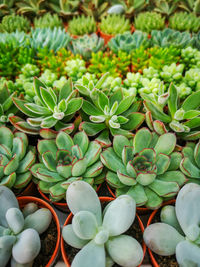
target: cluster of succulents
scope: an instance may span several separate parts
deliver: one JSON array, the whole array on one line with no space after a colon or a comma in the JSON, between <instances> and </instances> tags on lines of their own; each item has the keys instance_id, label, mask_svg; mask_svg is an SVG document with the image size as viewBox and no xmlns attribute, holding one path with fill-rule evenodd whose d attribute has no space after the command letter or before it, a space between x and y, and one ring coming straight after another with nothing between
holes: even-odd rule
<instances>
[{"instance_id":1,"label":"cluster of succulents","mask_svg":"<svg viewBox=\"0 0 200 267\"><path fill-rule=\"evenodd\" d=\"M28 32L30 29L30 23L28 19L22 16L16 15L12 14L14 15L10 15L3 17L2 22L0 24L0 32L9 32L7 33L15 32L17 29L20 33L21 31Z\"/></svg>"},{"instance_id":2,"label":"cluster of succulents","mask_svg":"<svg viewBox=\"0 0 200 267\"><path fill-rule=\"evenodd\" d=\"M96 32L96 23L93 17L87 16L89 17L87 17L83 15L81 16L75 17L71 20L70 21L68 26L68 30L70 33L71 34L77 36L86 34L90 34Z\"/></svg>"},{"instance_id":3,"label":"cluster of succulents","mask_svg":"<svg viewBox=\"0 0 200 267\"><path fill-rule=\"evenodd\" d=\"M37 18L34 19L34 27L37 28L49 28L53 29L55 27L62 27L62 20L59 18L57 14L46 13L46 14L41 17Z\"/></svg>"},{"instance_id":4,"label":"cluster of succulents","mask_svg":"<svg viewBox=\"0 0 200 267\"><path fill-rule=\"evenodd\" d=\"M144 32L151 33L152 30L163 30L165 26L165 18L163 17L159 14L155 12L143 12L145 13L140 13L135 19L134 25L137 30L140 30Z\"/></svg>"},{"instance_id":5,"label":"cluster of succulents","mask_svg":"<svg viewBox=\"0 0 200 267\"><path fill-rule=\"evenodd\" d=\"M185 31L198 32L198 31L200 28L200 21L199 17L198 17L191 13L189 14L185 12L179 12L177 13L176 13L172 16L169 19L169 27L176 30L181 31Z\"/></svg>"}]
</instances>

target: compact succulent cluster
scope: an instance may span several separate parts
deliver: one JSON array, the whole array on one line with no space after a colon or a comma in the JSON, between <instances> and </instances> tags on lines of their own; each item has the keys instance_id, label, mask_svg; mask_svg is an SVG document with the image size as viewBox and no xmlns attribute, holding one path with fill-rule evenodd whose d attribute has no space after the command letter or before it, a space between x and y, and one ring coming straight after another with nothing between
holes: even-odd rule
<instances>
[{"instance_id":1,"label":"compact succulent cluster","mask_svg":"<svg viewBox=\"0 0 200 267\"><path fill-rule=\"evenodd\" d=\"M141 13L135 18L135 22L134 24L136 29L145 32L149 33L153 30L163 30L165 26L165 21L164 17L163 17L159 14L155 12L143 12L145 13Z\"/></svg>"},{"instance_id":2,"label":"compact succulent cluster","mask_svg":"<svg viewBox=\"0 0 200 267\"><path fill-rule=\"evenodd\" d=\"M70 21L68 26L68 30L70 33L71 34L77 36L86 34L90 34L96 32L96 23L93 17L91 16L85 17L87 16L82 15L82 16L75 17Z\"/></svg>"},{"instance_id":3,"label":"compact succulent cluster","mask_svg":"<svg viewBox=\"0 0 200 267\"><path fill-rule=\"evenodd\" d=\"M53 29L55 27L62 27L62 23L63 24L61 19L59 18L57 14L46 13L44 16L37 18L34 19L34 24L35 28L49 28Z\"/></svg>"},{"instance_id":4,"label":"compact succulent cluster","mask_svg":"<svg viewBox=\"0 0 200 267\"><path fill-rule=\"evenodd\" d=\"M30 29L30 23L28 19L22 16L16 15L12 14L14 15L10 15L3 17L2 21L0 25L0 32L9 32L7 33L15 32L17 29L20 33L21 31L28 32Z\"/></svg>"}]
</instances>

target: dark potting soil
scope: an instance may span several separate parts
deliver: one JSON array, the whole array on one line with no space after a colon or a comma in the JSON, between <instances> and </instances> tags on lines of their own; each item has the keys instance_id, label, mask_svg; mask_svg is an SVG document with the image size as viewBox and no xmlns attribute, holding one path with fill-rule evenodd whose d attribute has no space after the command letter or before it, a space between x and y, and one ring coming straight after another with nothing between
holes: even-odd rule
<instances>
[{"instance_id":1,"label":"dark potting soil","mask_svg":"<svg viewBox=\"0 0 200 267\"><path fill-rule=\"evenodd\" d=\"M103 182L100 188L97 193L99 197L113 197L109 191L107 187L107 185L105 181L104 184Z\"/></svg>"},{"instance_id":2,"label":"dark potting soil","mask_svg":"<svg viewBox=\"0 0 200 267\"><path fill-rule=\"evenodd\" d=\"M143 234L138 221L137 217L135 217L134 223L132 225L129 229L129 230L124 233L125 234L134 237L141 245L142 247L143 241ZM72 263L73 260L76 255L80 250L72 247L65 243L65 250L66 252L70 263ZM120 265L116 264L114 264L113 267L120 267ZM104 207L109 203L106 203L102 205L104 210Z\"/></svg>"},{"instance_id":3,"label":"dark potting soil","mask_svg":"<svg viewBox=\"0 0 200 267\"><path fill-rule=\"evenodd\" d=\"M48 229L44 233L40 235L41 245L41 249L39 254L35 259L33 265L33 267L43 267L47 265L49 261L52 256L56 246L57 238L57 231L56 224L53 219Z\"/></svg>"},{"instance_id":4,"label":"dark potting soil","mask_svg":"<svg viewBox=\"0 0 200 267\"><path fill-rule=\"evenodd\" d=\"M161 267L177 267L179 266L176 260L176 259L175 255L169 256L161 256L154 253L153 252L154 257L159 265ZM160 222L160 214L159 210L154 217L152 221L152 223Z\"/></svg>"}]
</instances>

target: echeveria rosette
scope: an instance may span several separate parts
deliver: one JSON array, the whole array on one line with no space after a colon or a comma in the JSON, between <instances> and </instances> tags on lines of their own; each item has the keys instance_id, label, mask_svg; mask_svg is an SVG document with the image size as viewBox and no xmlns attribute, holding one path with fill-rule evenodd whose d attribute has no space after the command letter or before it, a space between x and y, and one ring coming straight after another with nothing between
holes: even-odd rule
<instances>
[{"instance_id":1,"label":"echeveria rosette","mask_svg":"<svg viewBox=\"0 0 200 267\"><path fill-rule=\"evenodd\" d=\"M145 94L141 94L141 97L145 100L144 105L147 111L146 114L146 120L147 124L150 129L155 131L159 134L165 133L170 129L179 135L177 136L185 140L195 140L199 139L200 135L200 109L199 111L200 103L200 91L195 92L190 95L182 102L180 100L178 94L178 90L172 82L169 87L168 92L158 97L158 99L154 99L149 96Z\"/></svg>"},{"instance_id":2,"label":"echeveria rosette","mask_svg":"<svg viewBox=\"0 0 200 267\"><path fill-rule=\"evenodd\" d=\"M117 134L121 134L129 137L133 136L132 131L139 127L143 123L144 119L144 114L138 112L140 106L140 102L135 102L135 95L124 96L124 93L122 89L117 89L109 98L105 93L97 88L101 88L102 82L105 79L102 77L96 85L91 91L86 87L82 85L75 85L79 90L81 94L86 95L88 100L84 99L82 109L82 111L89 117L85 116L86 121L80 124L80 129L85 131L89 136L95 136L101 132L100 140L102 136L106 136L106 133L110 132L113 136ZM105 142L111 143L107 139Z\"/></svg>"},{"instance_id":3,"label":"echeveria rosette","mask_svg":"<svg viewBox=\"0 0 200 267\"><path fill-rule=\"evenodd\" d=\"M82 180L86 181L95 187L95 185L100 184L104 181L105 176L103 172L103 165L100 160L101 147L99 143L95 141L90 142L85 132L79 132L74 135L73 140L66 132L60 131L55 139L47 140L40 140L38 143L38 152L40 161L41 162L32 166L31 171L35 178L35 182L38 183L39 189L44 193L49 194L51 199L54 201L59 201L64 198L67 189L71 182L78 180Z\"/></svg>"},{"instance_id":4,"label":"echeveria rosette","mask_svg":"<svg viewBox=\"0 0 200 267\"><path fill-rule=\"evenodd\" d=\"M71 121L75 114L81 107L83 102L82 98L78 97L78 90L73 90L73 86L70 80L61 88L58 95L56 93L53 89L48 87L38 79L36 77L34 80L34 89L35 93L34 102L29 102L25 100L21 100L17 98L13 98L13 100L18 109L28 117L26 121L18 117L10 117L10 122L18 129L24 132L31 134L36 134L40 133L43 137L49 134L46 132L51 132L51 128L53 128L57 131L62 130L66 131L69 133L73 131L75 125Z\"/></svg>"},{"instance_id":5,"label":"echeveria rosette","mask_svg":"<svg viewBox=\"0 0 200 267\"><path fill-rule=\"evenodd\" d=\"M67 203L73 215L72 223L63 227L62 236L67 244L80 250L75 256L70 266L75 267L85 266L90 267L100 267L113 266L115 263L121 266L137 267L142 262L143 256L143 251L141 245L134 237L124 234L131 226L135 220L136 206L135 202L129 195L123 195L107 204L107 205L102 213L101 204L96 193L90 185L82 181L78 181L71 184L69 187L66 195Z\"/></svg>"},{"instance_id":6,"label":"echeveria rosette","mask_svg":"<svg viewBox=\"0 0 200 267\"><path fill-rule=\"evenodd\" d=\"M6 126L1 126L0 129L0 185L6 186L10 188L14 187L15 189L19 189L23 188L31 181L32 177L31 173L29 169L35 163L36 159L36 152L34 148L28 145L28 139L25 133L17 132L13 133L10 129L5 127Z\"/></svg>"},{"instance_id":7,"label":"echeveria rosette","mask_svg":"<svg viewBox=\"0 0 200 267\"><path fill-rule=\"evenodd\" d=\"M199 208L200 202L200 186L194 183L190 183L185 185L180 191L177 197L175 206L166 206L162 208L161 213L161 222L151 224L145 229L143 237L146 244L153 252L159 255L164 256L170 256L175 254L177 262L179 266L199 266L200 260L200 230L199 226L200 216Z\"/></svg>"},{"instance_id":8,"label":"echeveria rosette","mask_svg":"<svg viewBox=\"0 0 200 267\"><path fill-rule=\"evenodd\" d=\"M200 184L200 141L196 144L192 142L188 142L184 148L182 150L183 158L180 165L180 168L182 171L187 177L189 179L188 182L191 182Z\"/></svg>"},{"instance_id":9,"label":"echeveria rosette","mask_svg":"<svg viewBox=\"0 0 200 267\"><path fill-rule=\"evenodd\" d=\"M128 140L125 136L119 135L114 136L113 146L104 150L101 155L101 160L105 166L109 169L106 176L106 180L112 187L116 189L116 195L127 194L131 196L135 199L137 206L145 205L147 207L151 209L155 209L159 207L165 199L175 196L178 192L181 186L185 183L186 179L183 173L178 170L182 157L181 153L175 152L176 138L173 133L166 133L160 136L159 136L154 132L150 132L146 127L138 130L134 137L133 141Z\"/></svg>"}]
</instances>

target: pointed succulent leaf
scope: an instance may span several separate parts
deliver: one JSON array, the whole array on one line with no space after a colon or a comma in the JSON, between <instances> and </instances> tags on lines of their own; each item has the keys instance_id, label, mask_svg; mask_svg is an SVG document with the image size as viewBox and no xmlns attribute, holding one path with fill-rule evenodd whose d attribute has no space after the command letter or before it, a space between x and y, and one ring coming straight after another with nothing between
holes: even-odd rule
<instances>
[{"instance_id":1,"label":"pointed succulent leaf","mask_svg":"<svg viewBox=\"0 0 200 267\"><path fill-rule=\"evenodd\" d=\"M84 130L89 136L93 136L97 134L106 128L106 127L105 123L99 123L97 124L89 122L84 122L80 124L79 129L80 131Z\"/></svg>"},{"instance_id":2,"label":"pointed succulent leaf","mask_svg":"<svg viewBox=\"0 0 200 267\"><path fill-rule=\"evenodd\" d=\"M79 176L83 175L86 170L87 166L87 162L86 158L82 158L82 159L77 160L72 166L71 172L72 170L72 176Z\"/></svg>"},{"instance_id":3,"label":"pointed succulent leaf","mask_svg":"<svg viewBox=\"0 0 200 267\"><path fill-rule=\"evenodd\" d=\"M186 158L183 158L180 164L180 170L187 176L194 178L200 178L200 169L195 166L190 160L188 157L184 157Z\"/></svg>"},{"instance_id":4,"label":"pointed succulent leaf","mask_svg":"<svg viewBox=\"0 0 200 267\"><path fill-rule=\"evenodd\" d=\"M108 148L102 152L100 156L102 163L109 169L115 172L117 172L117 170L125 170L125 167L121 160L115 153L113 149L114 148Z\"/></svg>"},{"instance_id":5,"label":"pointed succulent leaf","mask_svg":"<svg viewBox=\"0 0 200 267\"><path fill-rule=\"evenodd\" d=\"M58 119L53 117L54 116L50 116L48 117L47 117L43 119L41 124L40 127L43 128L52 128L56 124Z\"/></svg>"},{"instance_id":6,"label":"pointed succulent leaf","mask_svg":"<svg viewBox=\"0 0 200 267\"><path fill-rule=\"evenodd\" d=\"M41 96L46 107L48 108L53 112L54 112L54 108L56 105L57 104L54 98L48 90L42 87L40 89Z\"/></svg>"},{"instance_id":7,"label":"pointed succulent leaf","mask_svg":"<svg viewBox=\"0 0 200 267\"><path fill-rule=\"evenodd\" d=\"M87 152L85 153L85 157L87 164L87 166L90 166L97 161L100 157L101 152L102 150L101 146L98 142L94 141L93 141L91 142L90 142Z\"/></svg>"},{"instance_id":8,"label":"pointed succulent leaf","mask_svg":"<svg viewBox=\"0 0 200 267\"><path fill-rule=\"evenodd\" d=\"M169 89L168 107L171 115L172 117L173 118L177 110L178 93L177 89L173 83L171 83Z\"/></svg>"},{"instance_id":9,"label":"pointed succulent leaf","mask_svg":"<svg viewBox=\"0 0 200 267\"><path fill-rule=\"evenodd\" d=\"M15 235L19 233L23 230L24 226L24 218L22 212L17 208L10 208L6 213L6 219L10 229L12 230Z\"/></svg>"},{"instance_id":10,"label":"pointed succulent leaf","mask_svg":"<svg viewBox=\"0 0 200 267\"><path fill-rule=\"evenodd\" d=\"M165 123L170 123L171 119L170 116L167 115L163 112L159 110L161 109L158 109L156 105L151 102L147 101L144 101L144 104L147 109L148 110L150 111L152 115L155 119L160 120Z\"/></svg>"},{"instance_id":11,"label":"pointed succulent leaf","mask_svg":"<svg viewBox=\"0 0 200 267\"><path fill-rule=\"evenodd\" d=\"M68 203L69 208L73 214L75 214L80 211L87 211L92 212L95 216L97 220L98 225L101 225L102 221L101 205L97 195L94 189L87 183L83 181L76 181L71 184L68 188L66 195L67 205ZM84 200L84 201L81 200L85 199Z\"/></svg>"},{"instance_id":12,"label":"pointed succulent leaf","mask_svg":"<svg viewBox=\"0 0 200 267\"><path fill-rule=\"evenodd\" d=\"M147 227L144 232L143 237L145 242L148 247L149 248L155 253L162 256L169 256L175 254L178 243L184 240L184 238L181 234L180 235L176 229L169 225L164 223L154 223ZM159 235L157 234L155 233L159 233Z\"/></svg>"},{"instance_id":13,"label":"pointed succulent leaf","mask_svg":"<svg viewBox=\"0 0 200 267\"><path fill-rule=\"evenodd\" d=\"M183 111L188 111L198 109L198 108L200 105L200 91L196 91L198 92L195 92L188 96L185 100L182 105L182 108L185 110Z\"/></svg>"},{"instance_id":14,"label":"pointed succulent leaf","mask_svg":"<svg viewBox=\"0 0 200 267\"><path fill-rule=\"evenodd\" d=\"M66 133L62 131L60 132L59 132L56 138L56 144L59 149L65 149L71 151L71 149L74 144L72 138Z\"/></svg>"},{"instance_id":15,"label":"pointed succulent leaf","mask_svg":"<svg viewBox=\"0 0 200 267\"><path fill-rule=\"evenodd\" d=\"M139 242L135 239L130 236L126 235L120 235L109 240L106 244L106 248L113 261L121 266L137 267L142 261L143 257L143 251L141 246Z\"/></svg>"},{"instance_id":16,"label":"pointed succulent leaf","mask_svg":"<svg viewBox=\"0 0 200 267\"><path fill-rule=\"evenodd\" d=\"M80 238L75 234L73 229L72 224L70 224L65 226L64 225L62 232L62 236L66 243L75 248L81 249L83 247L88 243L88 240L84 240Z\"/></svg>"},{"instance_id":17,"label":"pointed succulent leaf","mask_svg":"<svg viewBox=\"0 0 200 267\"><path fill-rule=\"evenodd\" d=\"M12 149L13 141L14 136L11 130L8 128L4 126L1 126L0 129L0 144L2 144L6 146L11 149Z\"/></svg>"},{"instance_id":18,"label":"pointed succulent leaf","mask_svg":"<svg viewBox=\"0 0 200 267\"><path fill-rule=\"evenodd\" d=\"M89 142L89 141L88 137L84 131L82 131L80 132L75 134L73 140L74 144L79 146L81 149L83 153L84 154L85 154L88 148Z\"/></svg>"},{"instance_id":19,"label":"pointed succulent leaf","mask_svg":"<svg viewBox=\"0 0 200 267\"><path fill-rule=\"evenodd\" d=\"M59 102L63 99L67 99L68 95L69 96L73 89L72 87L72 83L71 79L68 79L67 81L60 90L59 97Z\"/></svg>"},{"instance_id":20,"label":"pointed succulent leaf","mask_svg":"<svg viewBox=\"0 0 200 267\"><path fill-rule=\"evenodd\" d=\"M19 165L19 158L15 153L14 156L12 158L4 168L4 173L5 175L9 175L17 170L17 169Z\"/></svg>"},{"instance_id":21,"label":"pointed succulent leaf","mask_svg":"<svg viewBox=\"0 0 200 267\"><path fill-rule=\"evenodd\" d=\"M72 174L71 169L72 169L72 165L70 164L68 165L57 165L57 168L56 169L58 173L59 174L63 177L65 178L69 178Z\"/></svg>"},{"instance_id":22,"label":"pointed succulent leaf","mask_svg":"<svg viewBox=\"0 0 200 267\"><path fill-rule=\"evenodd\" d=\"M137 153L141 151L145 148L148 148L150 145L152 139L152 135L150 131L146 128L143 128L139 130L136 134L133 140L134 152Z\"/></svg>"},{"instance_id":23,"label":"pointed succulent leaf","mask_svg":"<svg viewBox=\"0 0 200 267\"><path fill-rule=\"evenodd\" d=\"M176 143L176 136L172 133L168 133L161 135L158 140L156 145L155 148L154 148L157 154L160 153L167 154L165 155L170 155L173 151L175 147Z\"/></svg>"},{"instance_id":24,"label":"pointed succulent leaf","mask_svg":"<svg viewBox=\"0 0 200 267\"><path fill-rule=\"evenodd\" d=\"M56 156L57 149L56 144L54 140L41 140L38 142L38 146L37 146L39 154L41 155L46 152L49 151L51 151L53 154L55 158Z\"/></svg>"},{"instance_id":25,"label":"pointed succulent leaf","mask_svg":"<svg viewBox=\"0 0 200 267\"><path fill-rule=\"evenodd\" d=\"M102 111L104 111L104 109L106 105L109 106L109 98L101 91L99 91L98 94L98 104Z\"/></svg>"},{"instance_id":26,"label":"pointed succulent leaf","mask_svg":"<svg viewBox=\"0 0 200 267\"><path fill-rule=\"evenodd\" d=\"M117 110L115 113L117 115L121 114L127 110L128 110L129 106L130 107L134 100L135 96L133 95L126 97L120 102L119 103Z\"/></svg>"},{"instance_id":27,"label":"pointed succulent leaf","mask_svg":"<svg viewBox=\"0 0 200 267\"><path fill-rule=\"evenodd\" d=\"M157 171L157 175L159 175L165 173L169 167L170 163L170 157L162 153L159 153L157 156L156 163Z\"/></svg>"},{"instance_id":28,"label":"pointed succulent leaf","mask_svg":"<svg viewBox=\"0 0 200 267\"><path fill-rule=\"evenodd\" d=\"M128 115L127 116L128 122L122 125L122 128L126 130L134 130L138 128L143 122L145 118L145 115L141 113L137 112L133 112Z\"/></svg>"},{"instance_id":29,"label":"pointed succulent leaf","mask_svg":"<svg viewBox=\"0 0 200 267\"><path fill-rule=\"evenodd\" d=\"M167 133L167 130L164 123L160 121L156 120L154 121L153 122L153 128L156 133L160 135L165 134L163 133Z\"/></svg>"},{"instance_id":30,"label":"pointed succulent leaf","mask_svg":"<svg viewBox=\"0 0 200 267\"><path fill-rule=\"evenodd\" d=\"M44 164L47 168L48 169L51 171L56 171L56 161L51 151L46 151L46 152L42 154L42 160Z\"/></svg>"},{"instance_id":31,"label":"pointed succulent leaf","mask_svg":"<svg viewBox=\"0 0 200 267\"><path fill-rule=\"evenodd\" d=\"M115 175L117 174L109 171L108 171L106 175L106 180L108 184L115 188L123 188L125 185L121 183L117 175Z\"/></svg>"},{"instance_id":32,"label":"pointed succulent leaf","mask_svg":"<svg viewBox=\"0 0 200 267\"><path fill-rule=\"evenodd\" d=\"M124 136L120 135L116 135L115 137L114 135L113 144L113 148L115 152L118 156L119 157L123 156L122 155L122 153L124 146L130 146L130 141Z\"/></svg>"},{"instance_id":33,"label":"pointed succulent leaf","mask_svg":"<svg viewBox=\"0 0 200 267\"><path fill-rule=\"evenodd\" d=\"M83 103L83 99L81 98L76 98L72 99L68 102L66 112L65 110L65 115L69 115L73 114L81 108Z\"/></svg>"},{"instance_id":34,"label":"pointed succulent leaf","mask_svg":"<svg viewBox=\"0 0 200 267\"><path fill-rule=\"evenodd\" d=\"M27 101L16 98L13 98L13 101L17 108L23 113L28 116L33 117L38 117L41 115L32 112L24 105L27 104Z\"/></svg>"},{"instance_id":35,"label":"pointed succulent leaf","mask_svg":"<svg viewBox=\"0 0 200 267\"><path fill-rule=\"evenodd\" d=\"M27 103L26 102L25 107L33 113L39 114L40 115L44 115L42 116L47 115L51 115L52 112L46 107L40 106L33 103Z\"/></svg>"},{"instance_id":36,"label":"pointed succulent leaf","mask_svg":"<svg viewBox=\"0 0 200 267\"><path fill-rule=\"evenodd\" d=\"M104 111L102 111L98 108L92 104L88 101L84 100L83 103L82 108L85 113L89 115L97 116L105 114L102 112Z\"/></svg>"},{"instance_id":37,"label":"pointed succulent leaf","mask_svg":"<svg viewBox=\"0 0 200 267\"><path fill-rule=\"evenodd\" d=\"M44 83L41 82L38 78L34 78L34 90L36 95L44 106L45 104L41 95L40 88L41 87L45 88L46 87Z\"/></svg>"},{"instance_id":38,"label":"pointed succulent leaf","mask_svg":"<svg viewBox=\"0 0 200 267\"><path fill-rule=\"evenodd\" d=\"M91 116L89 117L91 121L95 123L99 123L104 122L106 118L103 116Z\"/></svg>"},{"instance_id":39,"label":"pointed succulent leaf","mask_svg":"<svg viewBox=\"0 0 200 267\"><path fill-rule=\"evenodd\" d=\"M95 86L97 89L101 89L101 88L103 84L106 80L110 74L109 73L108 71L107 73L106 73L100 78Z\"/></svg>"},{"instance_id":40,"label":"pointed succulent leaf","mask_svg":"<svg viewBox=\"0 0 200 267\"><path fill-rule=\"evenodd\" d=\"M102 171L103 169L103 163L102 165L101 161L98 161L86 169L86 172L82 175L85 177L91 178L94 177L98 176Z\"/></svg>"},{"instance_id":41,"label":"pointed succulent leaf","mask_svg":"<svg viewBox=\"0 0 200 267\"><path fill-rule=\"evenodd\" d=\"M125 185L132 186L136 184L137 183L135 179L134 178L136 177L132 177L126 174L122 173L119 171L117 171L117 175L121 183Z\"/></svg>"},{"instance_id":42,"label":"pointed succulent leaf","mask_svg":"<svg viewBox=\"0 0 200 267\"><path fill-rule=\"evenodd\" d=\"M14 137L13 142L13 144L12 153L17 155L20 161L25 155L26 151L26 146L22 139L23 138L18 137Z\"/></svg>"}]
</instances>

